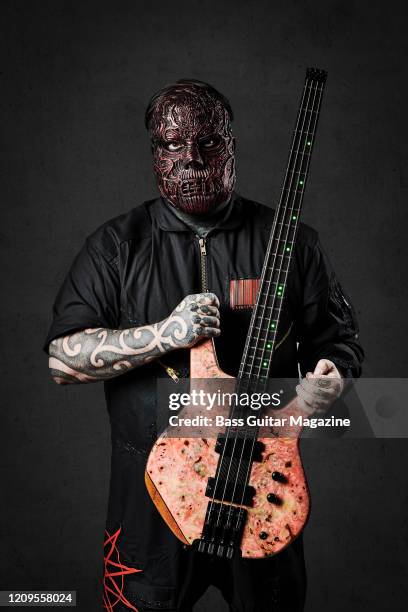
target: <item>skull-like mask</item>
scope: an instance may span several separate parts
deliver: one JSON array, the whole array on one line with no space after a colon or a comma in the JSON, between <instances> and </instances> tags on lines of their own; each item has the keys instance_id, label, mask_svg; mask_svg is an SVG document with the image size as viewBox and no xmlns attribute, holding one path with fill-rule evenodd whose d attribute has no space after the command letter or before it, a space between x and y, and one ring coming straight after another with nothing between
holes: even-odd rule
<instances>
[{"instance_id":1,"label":"skull-like mask","mask_svg":"<svg viewBox=\"0 0 408 612\"><path fill-rule=\"evenodd\" d=\"M221 102L204 93L198 94L183 92L177 96L165 97L155 109L149 125L154 159L154 168L160 193L176 208L189 214L205 215L219 204L229 199L235 183L234 139L232 135L229 114Z\"/></svg>"}]
</instances>

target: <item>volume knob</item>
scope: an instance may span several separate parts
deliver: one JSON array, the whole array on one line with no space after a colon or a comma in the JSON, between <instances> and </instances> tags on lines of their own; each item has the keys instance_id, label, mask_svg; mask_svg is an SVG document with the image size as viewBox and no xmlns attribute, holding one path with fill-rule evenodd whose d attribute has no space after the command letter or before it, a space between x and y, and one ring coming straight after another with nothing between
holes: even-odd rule
<instances>
[{"instance_id":1,"label":"volume knob","mask_svg":"<svg viewBox=\"0 0 408 612\"><path fill-rule=\"evenodd\" d=\"M273 472L272 473L272 479L275 481L282 483L286 483L287 481L287 479L285 475L280 472L276 471L275 471Z\"/></svg>"},{"instance_id":2,"label":"volume knob","mask_svg":"<svg viewBox=\"0 0 408 612\"><path fill-rule=\"evenodd\" d=\"M267 496L267 501L276 505L281 505L281 500L277 495L273 493L269 493Z\"/></svg>"}]
</instances>

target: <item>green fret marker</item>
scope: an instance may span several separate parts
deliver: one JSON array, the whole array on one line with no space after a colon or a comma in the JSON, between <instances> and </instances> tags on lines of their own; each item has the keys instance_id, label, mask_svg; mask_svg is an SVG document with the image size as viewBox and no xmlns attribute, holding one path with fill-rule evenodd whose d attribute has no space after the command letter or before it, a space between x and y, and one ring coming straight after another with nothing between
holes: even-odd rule
<instances>
[{"instance_id":1,"label":"green fret marker","mask_svg":"<svg viewBox=\"0 0 408 612\"><path fill-rule=\"evenodd\" d=\"M273 346L269 343L266 345L267 349L271 349L272 347Z\"/></svg>"},{"instance_id":2,"label":"green fret marker","mask_svg":"<svg viewBox=\"0 0 408 612\"><path fill-rule=\"evenodd\" d=\"M296 220L297 219L296 215L293 215L292 218L292 220Z\"/></svg>"},{"instance_id":3,"label":"green fret marker","mask_svg":"<svg viewBox=\"0 0 408 612\"><path fill-rule=\"evenodd\" d=\"M271 323L270 327L271 329L275 329L276 325L275 323Z\"/></svg>"},{"instance_id":4,"label":"green fret marker","mask_svg":"<svg viewBox=\"0 0 408 612\"><path fill-rule=\"evenodd\" d=\"M279 291L282 291L283 289L283 285L279 285L278 288Z\"/></svg>"},{"instance_id":5,"label":"green fret marker","mask_svg":"<svg viewBox=\"0 0 408 612\"><path fill-rule=\"evenodd\" d=\"M268 364L265 360L263 363L263 367L265 368L269 365Z\"/></svg>"},{"instance_id":6,"label":"green fret marker","mask_svg":"<svg viewBox=\"0 0 408 612\"><path fill-rule=\"evenodd\" d=\"M290 252L290 247L286 247L286 252Z\"/></svg>"},{"instance_id":7,"label":"green fret marker","mask_svg":"<svg viewBox=\"0 0 408 612\"><path fill-rule=\"evenodd\" d=\"M304 181L300 180L299 183L301 185L305 184L304 183Z\"/></svg>"},{"instance_id":8,"label":"green fret marker","mask_svg":"<svg viewBox=\"0 0 408 612\"><path fill-rule=\"evenodd\" d=\"M311 145L311 141L309 141L306 143L308 147L309 146Z\"/></svg>"}]
</instances>

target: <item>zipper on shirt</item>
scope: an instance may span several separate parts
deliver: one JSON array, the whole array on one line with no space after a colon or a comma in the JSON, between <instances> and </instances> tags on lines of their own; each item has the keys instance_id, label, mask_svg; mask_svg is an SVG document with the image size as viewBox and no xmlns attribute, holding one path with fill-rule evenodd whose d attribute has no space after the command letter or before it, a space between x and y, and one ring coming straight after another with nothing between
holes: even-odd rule
<instances>
[{"instance_id":1,"label":"zipper on shirt","mask_svg":"<svg viewBox=\"0 0 408 612\"><path fill-rule=\"evenodd\" d=\"M207 258L206 239L202 237L197 236L200 250L200 260L201 282L201 289L203 293L208 293L208 287L207 264Z\"/></svg>"},{"instance_id":2,"label":"zipper on shirt","mask_svg":"<svg viewBox=\"0 0 408 612\"><path fill-rule=\"evenodd\" d=\"M208 292L208 286L207 263L207 258L206 239L202 237L197 236L199 245L200 257L200 268L201 286L201 290L204 294ZM157 361L165 370L169 377L171 377L175 383L179 382L179 373L175 369L168 366L159 359Z\"/></svg>"},{"instance_id":3,"label":"zipper on shirt","mask_svg":"<svg viewBox=\"0 0 408 612\"><path fill-rule=\"evenodd\" d=\"M175 369L169 366L168 366L159 359L157 359L157 363L159 363L165 370L169 377L171 377L175 383L178 383L180 379L179 374Z\"/></svg>"}]
</instances>

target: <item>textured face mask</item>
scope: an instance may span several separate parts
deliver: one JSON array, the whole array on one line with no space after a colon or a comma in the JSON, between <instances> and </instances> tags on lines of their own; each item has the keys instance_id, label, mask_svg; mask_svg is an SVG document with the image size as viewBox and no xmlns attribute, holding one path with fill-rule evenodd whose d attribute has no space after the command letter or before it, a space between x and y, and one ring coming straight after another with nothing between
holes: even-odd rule
<instances>
[{"instance_id":1,"label":"textured face mask","mask_svg":"<svg viewBox=\"0 0 408 612\"><path fill-rule=\"evenodd\" d=\"M152 141L154 168L160 193L177 209L190 214L205 215L221 203L229 199L235 183L235 167L234 144L228 112L221 103L204 94L199 96L183 93L175 99L163 100L152 116L149 128Z\"/></svg>"}]
</instances>

